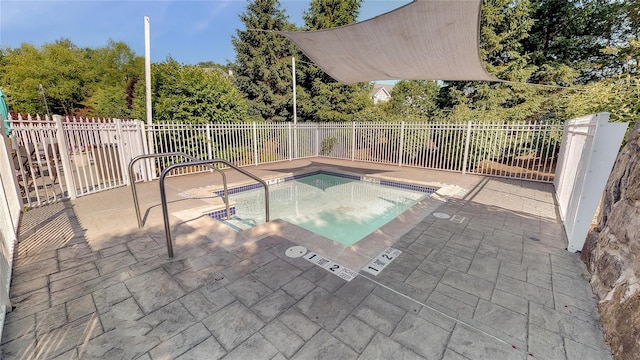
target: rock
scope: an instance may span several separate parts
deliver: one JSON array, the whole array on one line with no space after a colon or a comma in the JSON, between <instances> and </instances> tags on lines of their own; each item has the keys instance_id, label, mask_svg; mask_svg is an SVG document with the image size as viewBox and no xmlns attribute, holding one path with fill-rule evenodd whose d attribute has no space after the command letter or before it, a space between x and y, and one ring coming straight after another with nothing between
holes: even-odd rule
<instances>
[{"instance_id":1,"label":"rock","mask_svg":"<svg viewBox=\"0 0 640 360\"><path fill-rule=\"evenodd\" d=\"M640 351L640 293L636 292L632 297L628 298L624 301L621 300L627 290L627 286L620 286L616 288L612 301L600 302L599 308L601 315L603 328L612 351L616 359L623 360L635 360L639 359Z\"/></svg>"},{"instance_id":2,"label":"rock","mask_svg":"<svg viewBox=\"0 0 640 360\"><path fill-rule=\"evenodd\" d=\"M598 305L604 332L615 358L623 360L640 359L640 294L640 123L637 123L627 138L627 142L619 154L606 186L601 205L601 209L596 226L592 228L583 248L582 257L591 273L591 285L600 298Z\"/></svg>"}]
</instances>

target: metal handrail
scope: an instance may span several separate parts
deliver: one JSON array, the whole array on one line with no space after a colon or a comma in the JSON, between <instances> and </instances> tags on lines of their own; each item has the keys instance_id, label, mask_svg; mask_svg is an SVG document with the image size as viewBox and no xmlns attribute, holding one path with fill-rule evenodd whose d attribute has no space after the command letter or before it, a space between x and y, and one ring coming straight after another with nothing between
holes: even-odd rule
<instances>
[{"instance_id":1,"label":"metal handrail","mask_svg":"<svg viewBox=\"0 0 640 360\"><path fill-rule=\"evenodd\" d=\"M175 156L182 156L193 161L201 161L199 159L183 152L165 152L167 153L145 154L134 157L129 163L128 167L129 179L130 179L133 199L139 228L143 227L140 211L139 202L137 195L135 180L133 176L133 167L134 163L141 159L152 158ZM217 171L222 176L224 189L223 196L223 200L226 207L227 219L230 219L230 210L228 198L228 191L226 177L225 173L211 164L206 166Z\"/></svg>"},{"instance_id":2,"label":"metal handrail","mask_svg":"<svg viewBox=\"0 0 640 360\"><path fill-rule=\"evenodd\" d=\"M160 175L159 183L164 224L167 244L168 255L171 259L173 256L173 250L166 197L166 193L164 185L166 175L175 169L188 166L212 165L214 164L221 163L255 180L263 185L265 192L265 218L268 223L269 219L269 199L268 184L263 180L247 171L243 170L223 159L213 159L209 160L205 160L181 163L173 164L165 168Z\"/></svg>"}]
</instances>

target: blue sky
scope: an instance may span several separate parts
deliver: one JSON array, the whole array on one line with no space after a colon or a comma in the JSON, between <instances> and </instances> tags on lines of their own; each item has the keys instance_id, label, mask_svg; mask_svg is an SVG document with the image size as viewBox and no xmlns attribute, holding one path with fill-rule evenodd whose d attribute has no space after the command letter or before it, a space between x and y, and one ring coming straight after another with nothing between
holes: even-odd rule
<instances>
[{"instance_id":1,"label":"blue sky","mask_svg":"<svg viewBox=\"0 0 640 360\"><path fill-rule=\"evenodd\" d=\"M46 0L0 0L0 48L18 48L23 42L38 46L66 37L79 47L104 47L110 39L119 42L126 42L139 56L144 56L144 16L150 16L151 50L151 62L161 62L169 56L182 63L193 64L204 61L212 61L223 64L234 60L235 55L231 40L237 29L245 29L238 16L246 10L246 2L238 0L229 1L211 0L149 0L127 1L121 0L99 1L73 0L62 1ZM410 0L364 0L361 7L359 21L370 18L406 4ZM310 1L299 0L295 1L279 0L290 21L303 26L302 14L308 9Z\"/></svg>"}]
</instances>

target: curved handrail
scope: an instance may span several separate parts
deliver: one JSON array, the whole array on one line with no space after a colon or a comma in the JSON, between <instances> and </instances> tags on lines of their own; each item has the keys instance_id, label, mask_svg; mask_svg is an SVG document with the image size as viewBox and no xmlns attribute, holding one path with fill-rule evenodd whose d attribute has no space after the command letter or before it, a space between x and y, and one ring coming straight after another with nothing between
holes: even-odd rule
<instances>
[{"instance_id":1,"label":"curved handrail","mask_svg":"<svg viewBox=\"0 0 640 360\"><path fill-rule=\"evenodd\" d=\"M241 173L257 181L263 185L265 192L265 218L268 223L269 219L269 199L268 184L263 180L247 171L243 170L223 159L213 159L209 160L205 160L173 164L165 168L160 175L159 183L164 224L167 244L168 255L171 259L173 256L173 248L168 213L166 197L166 193L164 185L166 175L175 169L188 166L211 165L218 163L221 163L240 172Z\"/></svg>"},{"instance_id":2,"label":"curved handrail","mask_svg":"<svg viewBox=\"0 0 640 360\"><path fill-rule=\"evenodd\" d=\"M137 195L135 180L133 174L133 167L134 163L141 159L175 156L182 156L193 161L201 161L199 159L183 152L164 152L166 153L145 154L134 157L129 163L128 168L129 177L131 184L132 194L139 228L143 227L138 198ZM219 172L222 177L224 190L223 195L223 200L226 207L227 219L230 219L230 210L229 206L227 185L226 176L224 172L212 165L206 165L210 168Z\"/></svg>"}]
</instances>

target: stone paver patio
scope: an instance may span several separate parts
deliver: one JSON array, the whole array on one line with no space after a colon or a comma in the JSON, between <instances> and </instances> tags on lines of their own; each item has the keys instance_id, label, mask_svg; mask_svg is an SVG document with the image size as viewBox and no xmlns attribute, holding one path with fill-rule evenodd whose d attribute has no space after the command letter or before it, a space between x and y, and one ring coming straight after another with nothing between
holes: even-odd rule
<instances>
[{"instance_id":1,"label":"stone paver patio","mask_svg":"<svg viewBox=\"0 0 640 360\"><path fill-rule=\"evenodd\" d=\"M588 273L576 254L569 253L553 200L552 185L445 173L442 182L456 183L468 191L448 199L437 211L453 216L447 220L428 215L414 226L406 228L393 247L403 252L376 277L362 270L350 283L303 258L287 258L285 250L299 243L287 233L273 234L230 250L184 223L174 229L175 258L167 258L164 232L158 221L157 184L141 191L149 225L140 230L135 227L129 189L122 188L36 209L24 213L14 266L11 297L14 310L8 314L1 342L1 359L456 359L611 359L610 351L603 339L595 299L588 282ZM360 163L368 171L403 172L420 180L435 172ZM267 170L248 169L261 175Z\"/></svg>"}]
</instances>

